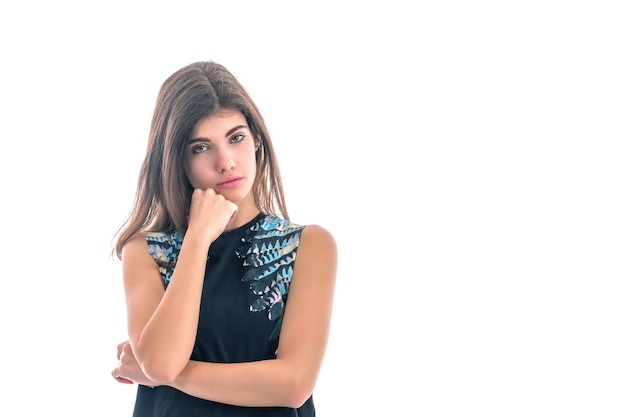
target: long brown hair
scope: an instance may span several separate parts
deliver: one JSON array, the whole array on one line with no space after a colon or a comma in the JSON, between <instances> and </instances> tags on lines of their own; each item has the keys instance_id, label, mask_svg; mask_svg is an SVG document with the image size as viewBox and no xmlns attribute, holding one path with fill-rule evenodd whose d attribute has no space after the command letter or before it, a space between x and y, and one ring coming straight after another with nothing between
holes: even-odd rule
<instances>
[{"instance_id":1,"label":"long brown hair","mask_svg":"<svg viewBox=\"0 0 626 417\"><path fill-rule=\"evenodd\" d=\"M140 170L135 197L131 211L117 232L113 252L121 260L124 245L137 233L143 231L169 231L176 229L184 235L187 228L187 216L193 190L186 176L183 165L183 153L189 137L197 122L224 109L238 110L244 115L253 136L260 138L260 149L256 152L257 166L256 175L252 190L255 203L261 212L289 219L284 194L279 168L269 133L262 115L244 87L225 67L217 63L209 61L192 63L174 72L163 84L158 95L150 129L146 153Z\"/></svg>"}]
</instances>

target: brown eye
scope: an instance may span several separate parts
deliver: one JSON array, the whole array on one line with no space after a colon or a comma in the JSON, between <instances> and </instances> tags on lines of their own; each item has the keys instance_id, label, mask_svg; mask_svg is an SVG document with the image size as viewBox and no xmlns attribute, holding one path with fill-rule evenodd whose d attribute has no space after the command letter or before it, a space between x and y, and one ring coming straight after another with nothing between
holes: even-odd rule
<instances>
[{"instance_id":1,"label":"brown eye","mask_svg":"<svg viewBox=\"0 0 626 417\"><path fill-rule=\"evenodd\" d=\"M245 136L244 134L235 134L231 139L231 143L236 143L240 142L244 140Z\"/></svg>"},{"instance_id":2,"label":"brown eye","mask_svg":"<svg viewBox=\"0 0 626 417\"><path fill-rule=\"evenodd\" d=\"M192 148L191 150L193 154L198 154L206 151L210 148L206 145L197 145L193 147Z\"/></svg>"}]
</instances>

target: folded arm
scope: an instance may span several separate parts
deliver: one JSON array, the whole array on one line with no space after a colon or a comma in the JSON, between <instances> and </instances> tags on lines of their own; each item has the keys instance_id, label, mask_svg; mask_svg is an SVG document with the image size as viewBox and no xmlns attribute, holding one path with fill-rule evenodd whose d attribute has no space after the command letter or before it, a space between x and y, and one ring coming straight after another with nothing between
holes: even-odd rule
<instances>
[{"instance_id":1,"label":"folded arm","mask_svg":"<svg viewBox=\"0 0 626 417\"><path fill-rule=\"evenodd\" d=\"M183 369L170 381L152 378L142 365L138 357L137 362L145 372L142 382L146 385L170 385L190 395L214 401L241 406L281 406L297 408L310 397L322 365L329 333L337 268L337 250L335 241L331 234L320 226L310 225L303 230L285 309L276 359L251 362L222 364L186 360ZM116 378L141 379L135 370L131 376L132 365L118 367ZM134 359L127 355L129 363Z\"/></svg>"},{"instance_id":2,"label":"folded arm","mask_svg":"<svg viewBox=\"0 0 626 417\"><path fill-rule=\"evenodd\" d=\"M136 360L147 377L159 385L172 382L187 364L195 342L206 261L206 255L209 242L196 242L193 235L185 237L173 275L166 292L156 263L148 252L145 235L139 234L125 245L122 261L127 310L127 323L130 344Z\"/></svg>"}]
</instances>

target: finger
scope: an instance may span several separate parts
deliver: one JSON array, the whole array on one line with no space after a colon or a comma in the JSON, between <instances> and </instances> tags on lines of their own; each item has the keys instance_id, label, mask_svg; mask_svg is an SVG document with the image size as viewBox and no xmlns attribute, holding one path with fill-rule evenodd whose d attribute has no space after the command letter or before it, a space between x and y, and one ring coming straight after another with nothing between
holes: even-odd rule
<instances>
[{"instance_id":1,"label":"finger","mask_svg":"<svg viewBox=\"0 0 626 417\"><path fill-rule=\"evenodd\" d=\"M229 224L233 221L237 214L238 210L238 206L237 206L233 203L234 208L231 216L227 223L227 225L231 225Z\"/></svg>"},{"instance_id":2,"label":"finger","mask_svg":"<svg viewBox=\"0 0 626 417\"><path fill-rule=\"evenodd\" d=\"M119 359L122 352L123 347L130 342L127 341L123 341L117 345L117 359Z\"/></svg>"},{"instance_id":3,"label":"finger","mask_svg":"<svg viewBox=\"0 0 626 417\"><path fill-rule=\"evenodd\" d=\"M117 381L121 383L128 384L132 384L135 382L131 380L123 377L119 375L120 371L120 369L119 367L115 367L111 372L112 377Z\"/></svg>"},{"instance_id":4,"label":"finger","mask_svg":"<svg viewBox=\"0 0 626 417\"><path fill-rule=\"evenodd\" d=\"M128 384L130 385L134 384L134 381L121 377L114 377L115 380L119 382L124 384Z\"/></svg>"}]
</instances>

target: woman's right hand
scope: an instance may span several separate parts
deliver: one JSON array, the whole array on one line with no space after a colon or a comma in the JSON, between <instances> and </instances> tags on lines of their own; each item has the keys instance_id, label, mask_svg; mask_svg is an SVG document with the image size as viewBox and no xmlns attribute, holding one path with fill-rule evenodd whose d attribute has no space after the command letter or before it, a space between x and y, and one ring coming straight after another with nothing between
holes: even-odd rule
<instances>
[{"instance_id":1,"label":"woman's right hand","mask_svg":"<svg viewBox=\"0 0 626 417\"><path fill-rule=\"evenodd\" d=\"M217 194L212 188L205 190L195 189L192 195L188 223L188 231L198 232L198 236L205 236L210 238L210 243L219 237L224 231L236 214L238 209L237 205L226 199L221 194Z\"/></svg>"}]
</instances>

